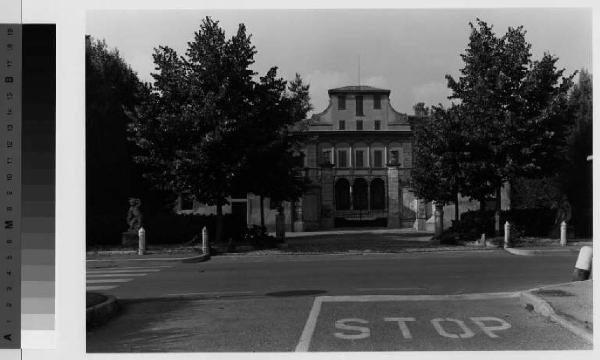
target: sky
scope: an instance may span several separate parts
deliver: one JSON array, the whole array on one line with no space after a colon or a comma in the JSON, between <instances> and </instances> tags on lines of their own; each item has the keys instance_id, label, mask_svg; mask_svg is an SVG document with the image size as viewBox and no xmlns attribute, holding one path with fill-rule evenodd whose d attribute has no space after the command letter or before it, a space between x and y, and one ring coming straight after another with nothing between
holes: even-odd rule
<instances>
[{"instance_id":1,"label":"sky","mask_svg":"<svg viewBox=\"0 0 600 360\"><path fill-rule=\"evenodd\" d=\"M558 65L569 73L583 68L592 71L592 13L590 9L575 9L514 8L510 9L465 9L287 10L98 10L87 12L86 33L96 38L105 40L110 48L117 48L120 54L143 81L150 81L154 66L152 59L153 49L161 45L171 46L182 56L202 20L207 15L218 21L228 37L234 36L239 23L244 23L257 50L253 69L262 75L272 66L277 66L281 77L290 81L297 72L310 86L311 101L316 113L326 109L329 100L327 90L336 87L361 84L389 89L392 106L398 111L411 114L414 103L424 102L428 105L449 104L446 74L457 77L463 65L460 55L466 48L470 31L469 24L479 18L494 26L495 33L502 36L509 27L523 26L527 33L526 38L532 45L533 61L548 52L559 58Z\"/></svg>"}]
</instances>

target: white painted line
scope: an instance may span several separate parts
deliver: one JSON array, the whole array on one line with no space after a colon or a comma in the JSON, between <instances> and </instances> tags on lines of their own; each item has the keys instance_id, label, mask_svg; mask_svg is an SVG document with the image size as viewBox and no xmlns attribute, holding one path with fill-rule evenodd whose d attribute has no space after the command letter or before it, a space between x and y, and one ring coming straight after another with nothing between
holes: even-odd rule
<instances>
[{"instance_id":1,"label":"white painted line","mask_svg":"<svg viewBox=\"0 0 600 360\"><path fill-rule=\"evenodd\" d=\"M149 269L153 270L157 268L157 267L166 268L170 268L174 266L172 266L160 265L162 266L144 267L103 267L87 268L87 271L112 270L120 270L145 269Z\"/></svg>"},{"instance_id":2,"label":"white painted line","mask_svg":"<svg viewBox=\"0 0 600 360\"><path fill-rule=\"evenodd\" d=\"M99 273L97 274L89 274L88 273L87 278L106 277L128 277L135 276L139 277L148 275L145 273L119 273L113 274Z\"/></svg>"},{"instance_id":3,"label":"white painted line","mask_svg":"<svg viewBox=\"0 0 600 360\"><path fill-rule=\"evenodd\" d=\"M93 291L106 290L110 290L115 288L119 286L114 285L116 286L86 286L86 291Z\"/></svg>"},{"instance_id":4,"label":"white painted line","mask_svg":"<svg viewBox=\"0 0 600 360\"><path fill-rule=\"evenodd\" d=\"M204 295L214 295L219 296L232 295L251 294L256 293L253 291L233 291L229 292L203 292L187 293L171 294L167 294L167 296L185 296Z\"/></svg>"},{"instance_id":5,"label":"white painted line","mask_svg":"<svg viewBox=\"0 0 600 360\"><path fill-rule=\"evenodd\" d=\"M354 290L359 291L366 291L364 292L371 291L398 291L417 290L422 290L426 288L420 287L402 287L400 288L357 288Z\"/></svg>"},{"instance_id":6,"label":"white painted line","mask_svg":"<svg viewBox=\"0 0 600 360\"><path fill-rule=\"evenodd\" d=\"M316 327L317 321L321 308L323 302L373 302L396 301L441 301L464 300L485 300L507 298L515 298L520 296L520 292L501 292L497 293L483 293L467 294L445 295L365 295L343 296L321 296L315 297L313 304L306 323L295 351L298 352L307 352Z\"/></svg>"},{"instance_id":7,"label":"white painted line","mask_svg":"<svg viewBox=\"0 0 600 360\"><path fill-rule=\"evenodd\" d=\"M187 257L183 257L181 258L133 258L111 259L87 259L86 262L119 262L138 261L180 261L186 259L187 259Z\"/></svg>"},{"instance_id":8,"label":"white painted line","mask_svg":"<svg viewBox=\"0 0 600 360\"><path fill-rule=\"evenodd\" d=\"M484 300L504 298L512 298L519 297L520 293L518 292L501 292L499 293L459 294L451 295L361 295L339 296L320 296L321 302L367 302L390 301L437 301L460 300Z\"/></svg>"},{"instance_id":9,"label":"white painted line","mask_svg":"<svg viewBox=\"0 0 600 360\"><path fill-rule=\"evenodd\" d=\"M131 273L152 272L158 272L162 270L158 269L148 269L144 270L140 269L122 270L114 270L110 269L112 270L93 270L87 271L88 274L105 273Z\"/></svg>"},{"instance_id":10,"label":"white painted line","mask_svg":"<svg viewBox=\"0 0 600 360\"><path fill-rule=\"evenodd\" d=\"M306 323L302 333L298 344L295 350L297 352L308 352L311 340L316 327L318 316L320 312L321 308L321 297L316 297L314 301Z\"/></svg>"},{"instance_id":11,"label":"white painted line","mask_svg":"<svg viewBox=\"0 0 600 360\"><path fill-rule=\"evenodd\" d=\"M104 283L123 283L128 282L134 280L132 279L89 279L85 281L87 284Z\"/></svg>"}]
</instances>

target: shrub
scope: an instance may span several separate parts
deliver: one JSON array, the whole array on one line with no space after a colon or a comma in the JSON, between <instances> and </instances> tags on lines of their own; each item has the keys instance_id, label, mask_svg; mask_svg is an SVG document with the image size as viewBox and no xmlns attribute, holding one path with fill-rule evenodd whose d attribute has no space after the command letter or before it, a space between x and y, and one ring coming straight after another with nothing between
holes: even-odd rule
<instances>
[{"instance_id":1,"label":"shrub","mask_svg":"<svg viewBox=\"0 0 600 360\"><path fill-rule=\"evenodd\" d=\"M547 236L552 229L554 225L556 210L545 208L534 208L530 209L515 209L501 212L500 217L500 221L501 225L500 234L504 234L504 228L503 224L508 220L511 224L511 237L516 238L524 236ZM474 241L480 238L481 234L484 233L488 236L494 235L494 222L495 210L487 210L485 211L469 211L461 215L460 221L455 221L450 229L439 240L450 241L454 238L459 238L465 241Z\"/></svg>"},{"instance_id":2,"label":"shrub","mask_svg":"<svg viewBox=\"0 0 600 360\"><path fill-rule=\"evenodd\" d=\"M216 223L216 215L208 215L181 214L161 212L154 214L144 215L143 223L146 231L146 238L147 244L180 244L188 242L195 236L200 235L204 226L208 227L209 239L215 239ZM87 217L86 244L89 246L112 246L121 244L121 233L127 230L127 225L124 218L121 214L107 214L103 216L91 216ZM232 223L234 222L230 214L224 215L223 236L224 241L231 237L235 237L236 233L241 231Z\"/></svg>"},{"instance_id":3,"label":"shrub","mask_svg":"<svg viewBox=\"0 0 600 360\"><path fill-rule=\"evenodd\" d=\"M278 241L275 237L268 235L265 227L254 225L248 228L247 228L243 235L243 240L254 248L257 249L265 249L276 248Z\"/></svg>"}]
</instances>

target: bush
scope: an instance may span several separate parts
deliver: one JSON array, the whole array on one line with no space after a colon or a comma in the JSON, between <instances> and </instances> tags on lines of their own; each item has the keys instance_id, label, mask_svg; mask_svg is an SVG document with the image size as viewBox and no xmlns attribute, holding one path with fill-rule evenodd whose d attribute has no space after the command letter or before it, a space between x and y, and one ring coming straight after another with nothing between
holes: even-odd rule
<instances>
[{"instance_id":1,"label":"bush","mask_svg":"<svg viewBox=\"0 0 600 360\"><path fill-rule=\"evenodd\" d=\"M553 228L556 215L556 210L547 208L532 208L530 209L514 209L507 211L503 211L501 214L501 221L503 225L508 220L513 225L514 233L517 236L519 231L524 236L548 236L552 229Z\"/></svg>"},{"instance_id":2,"label":"bush","mask_svg":"<svg viewBox=\"0 0 600 360\"><path fill-rule=\"evenodd\" d=\"M547 236L553 228L556 210L545 208L534 208L530 209L516 209L500 212L500 221L501 225L500 234L504 233L504 224L507 220L511 223L512 237L517 238L524 236ZM494 233L495 210L487 210L485 211L469 211L461 215L460 221L455 221L450 229L439 237L440 241L448 241L450 244L455 238L459 238L464 241L474 241L480 238L481 234L484 233L488 236L492 236Z\"/></svg>"},{"instance_id":3,"label":"bush","mask_svg":"<svg viewBox=\"0 0 600 360\"><path fill-rule=\"evenodd\" d=\"M146 230L148 244L173 244L184 243L192 240L194 236L201 235L202 230L206 225L210 239L213 243L216 236L216 215L210 215L183 214L167 213L160 213L152 216L144 217L144 227ZM232 236L233 230L231 216L227 214L223 216L223 233L222 240L225 241Z\"/></svg>"},{"instance_id":4,"label":"bush","mask_svg":"<svg viewBox=\"0 0 600 360\"><path fill-rule=\"evenodd\" d=\"M455 221L450 229L452 231L460 235L461 240L472 241L479 239L482 233L489 235L493 234L494 230L494 211L488 211L469 211L462 214L459 221Z\"/></svg>"},{"instance_id":5,"label":"bush","mask_svg":"<svg viewBox=\"0 0 600 360\"><path fill-rule=\"evenodd\" d=\"M200 235L204 226L208 227L209 239L215 239L216 233L216 215L210 215L181 214L169 213L157 213L144 216L143 222L146 233L146 238L147 244L180 244L188 242L193 239L195 235ZM87 219L86 242L88 246L112 246L121 244L121 233L127 230L127 225L122 215L107 214L104 216L91 216ZM224 215L223 234L223 241L236 236L236 232L240 232L234 224L231 215Z\"/></svg>"},{"instance_id":6,"label":"bush","mask_svg":"<svg viewBox=\"0 0 600 360\"><path fill-rule=\"evenodd\" d=\"M254 225L246 229L243 235L243 240L254 248L257 249L267 249L276 248L278 241L275 237L268 235L265 227Z\"/></svg>"}]
</instances>

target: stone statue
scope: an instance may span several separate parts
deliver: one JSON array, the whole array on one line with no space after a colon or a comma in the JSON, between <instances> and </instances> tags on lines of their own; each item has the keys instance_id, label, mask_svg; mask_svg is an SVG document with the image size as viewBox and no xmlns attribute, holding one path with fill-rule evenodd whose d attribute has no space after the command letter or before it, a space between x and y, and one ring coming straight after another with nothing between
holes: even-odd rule
<instances>
[{"instance_id":1,"label":"stone statue","mask_svg":"<svg viewBox=\"0 0 600 360\"><path fill-rule=\"evenodd\" d=\"M138 230L142 227L142 223L143 217L140 208L141 204L141 200L136 198L130 198L129 201L130 206L128 211L127 218L127 222L129 226L128 232L134 232L137 234Z\"/></svg>"},{"instance_id":2,"label":"stone statue","mask_svg":"<svg viewBox=\"0 0 600 360\"><path fill-rule=\"evenodd\" d=\"M566 196L563 196L560 202L557 207L557 211L555 221L555 225L561 226L559 225L564 221L567 223L569 223L571 219L572 215L572 209L570 204Z\"/></svg>"}]
</instances>

